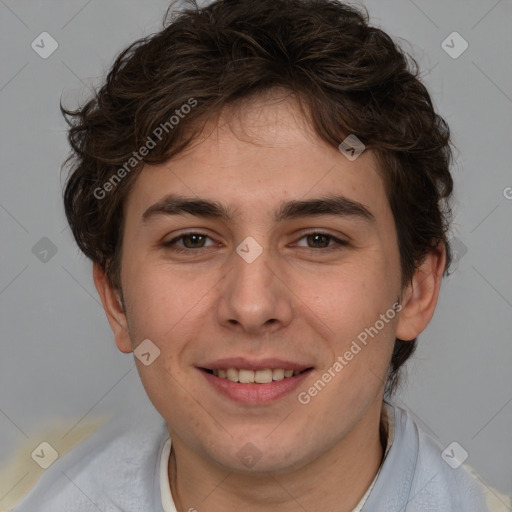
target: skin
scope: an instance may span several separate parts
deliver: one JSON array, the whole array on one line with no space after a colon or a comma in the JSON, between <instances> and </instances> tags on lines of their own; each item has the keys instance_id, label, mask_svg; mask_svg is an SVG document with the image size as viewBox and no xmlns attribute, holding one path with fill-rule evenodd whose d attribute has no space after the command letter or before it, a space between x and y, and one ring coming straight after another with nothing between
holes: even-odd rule
<instances>
[{"instance_id":1,"label":"skin","mask_svg":"<svg viewBox=\"0 0 512 512\"><path fill-rule=\"evenodd\" d=\"M190 148L164 164L144 167L126 201L121 266L123 309L119 292L110 286L103 270L95 264L94 279L119 349L127 354L148 338L162 351L149 367L135 361L148 396L167 423L173 446L168 468L171 488L178 511L248 511L353 510L381 465L383 450L379 438L379 426L385 382L395 337L411 341L426 327L434 312L445 262L443 246L429 253L407 287L402 290L399 253L393 217L374 156L368 149L353 162L318 138L305 123L293 98L266 97L254 100L240 109L222 111ZM215 392L197 367L206 362L237 355L252 359L275 357L302 362L315 368L298 390L269 404L243 406ZM373 216L373 222L357 216L320 215L275 222L272 215L284 201L323 197L330 194L342 195L365 206ZM299 403L296 395L312 386L350 346L351 342L401 297L402 309L306 406ZM142 213L171 193L217 201L238 211L232 221L184 215L153 215L144 222ZM249 264L236 253L236 247L250 235L264 250L256 260ZM246 468L239 453L249 441L262 456L252 468ZM209 239L179 239L174 245L189 252L181 255L162 245L186 232L199 232ZM333 239L304 236L311 227L348 243L338 246Z\"/></svg>"}]
</instances>

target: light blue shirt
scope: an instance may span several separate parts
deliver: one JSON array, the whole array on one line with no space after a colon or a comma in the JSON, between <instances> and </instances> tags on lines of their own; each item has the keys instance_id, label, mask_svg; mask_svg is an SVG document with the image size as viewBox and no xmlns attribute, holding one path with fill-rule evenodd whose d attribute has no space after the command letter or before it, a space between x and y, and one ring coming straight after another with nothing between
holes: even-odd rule
<instances>
[{"instance_id":1,"label":"light blue shirt","mask_svg":"<svg viewBox=\"0 0 512 512\"><path fill-rule=\"evenodd\" d=\"M163 451L169 436L164 420L154 410L142 420L133 418L114 421L101 428L90 437L54 463L43 475L27 496L14 510L20 512L163 512L160 478ZM441 457L442 448L415 423L411 415L402 408L395 406L389 409L394 416L394 429L392 443L361 512L488 512L481 486L462 466L453 470ZM176 512L173 503L166 512Z\"/></svg>"}]
</instances>

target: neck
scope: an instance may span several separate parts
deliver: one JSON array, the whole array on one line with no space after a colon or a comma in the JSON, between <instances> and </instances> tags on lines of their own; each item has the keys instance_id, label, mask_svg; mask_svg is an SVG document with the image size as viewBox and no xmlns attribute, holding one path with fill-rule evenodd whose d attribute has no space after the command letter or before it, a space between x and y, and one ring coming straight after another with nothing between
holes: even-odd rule
<instances>
[{"instance_id":1,"label":"neck","mask_svg":"<svg viewBox=\"0 0 512 512\"><path fill-rule=\"evenodd\" d=\"M299 468L291 471L271 472L237 473L205 461L174 437L169 464L169 478L172 494L178 512L188 512L206 510L212 512L239 509L249 512L294 512L298 510L333 510L350 512L358 503L372 482L381 464L384 451L379 427L381 406L363 418L352 431L332 445L331 449Z\"/></svg>"}]
</instances>

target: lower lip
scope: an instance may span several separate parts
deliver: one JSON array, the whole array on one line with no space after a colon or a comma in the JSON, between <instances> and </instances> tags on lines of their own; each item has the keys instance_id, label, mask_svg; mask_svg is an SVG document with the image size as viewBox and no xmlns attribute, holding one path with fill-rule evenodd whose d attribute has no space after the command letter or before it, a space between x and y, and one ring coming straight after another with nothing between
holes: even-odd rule
<instances>
[{"instance_id":1,"label":"lower lip","mask_svg":"<svg viewBox=\"0 0 512 512\"><path fill-rule=\"evenodd\" d=\"M224 378L220 378L203 370L200 370L210 384L219 392L223 395L237 402L241 403L254 405L267 403L278 399L292 392L300 386L313 369L309 369L296 376L282 379L282 380L264 384L248 384L236 383Z\"/></svg>"}]
</instances>

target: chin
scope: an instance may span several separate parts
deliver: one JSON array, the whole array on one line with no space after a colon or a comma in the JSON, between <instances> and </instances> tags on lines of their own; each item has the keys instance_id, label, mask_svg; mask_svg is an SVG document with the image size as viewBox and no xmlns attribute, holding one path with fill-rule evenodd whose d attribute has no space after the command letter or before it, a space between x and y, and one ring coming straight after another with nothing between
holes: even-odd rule
<instances>
[{"instance_id":1,"label":"chin","mask_svg":"<svg viewBox=\"0 0 512 512\"><path fill-rule=\"evenodd\" d=\"M230 441L228 446L215 445L215 453L210 453L210 456L227 470L239 473L248 473L285 472L298 469L307 463L309 459L314 459L313 455L309 456L298 449L304 450L304 446L301 442L299 446L285 444L287 439L265 439L268 433L259 437L246 435L236 442Z\"/></svg>"}]
</instances>

